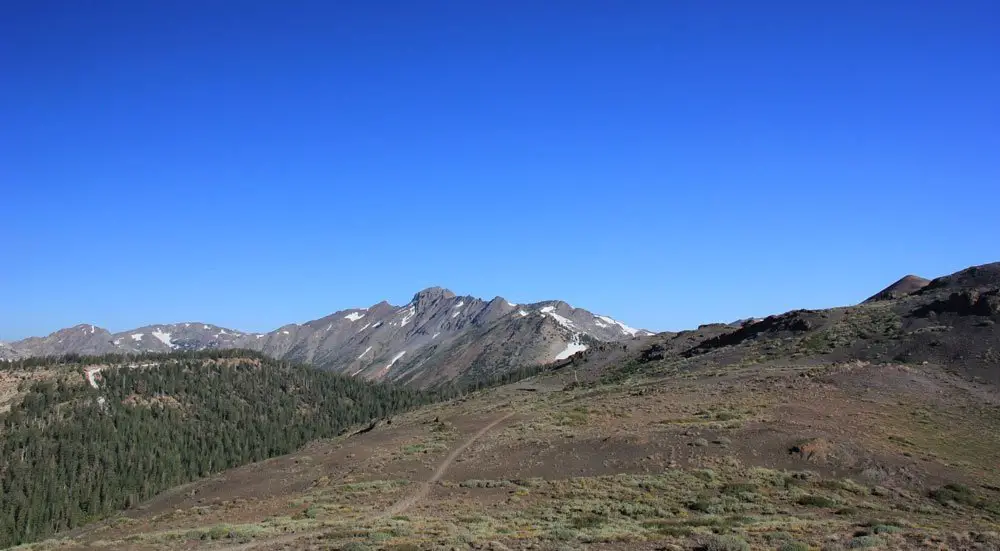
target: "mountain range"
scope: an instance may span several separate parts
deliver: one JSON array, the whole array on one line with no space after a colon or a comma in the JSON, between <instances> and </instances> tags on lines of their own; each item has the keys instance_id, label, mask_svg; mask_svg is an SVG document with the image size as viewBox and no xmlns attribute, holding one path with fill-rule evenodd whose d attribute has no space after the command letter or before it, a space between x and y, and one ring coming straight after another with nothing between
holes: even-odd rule
<instances>
[{"instance_id":1,"label":"mountain range","mask_svg":"<svg viewBox=\"0 0 1000 551\"><path fill-rule=\"evenodd\" d=\"M931 280L909 275L858 304L780 314L651 335L554 300L521 306L500 298L484 301L432 287L401 307L382 303L261 334L239 332L203 323L154 325L116 334L85 324L4 347L9 354L81 352L107 355L42 357L0 364L0 547L61 534L39 548L82 549L422 549L441 548L546 549L552 541L586 543L607 537L617 545L600 549L1000 549L1000 514L1000 408L1000 262L972 267ZM157 352L138 361L123 352ZM467 523L455 511L479 515ZM792 530L800 541L785 546Z\"/></svg>"},{"instance_id":2,"label":"mountain range","mask_svg":"<svg viewBox=\"0 0 1000 551\"><path fill-rule=\"evenodd\" d=\"M384 301L369 307L344 310L301 324L287 324L267 333L250 333L201 322L154 324L116 333L89 323L59 330L45 337L34 337L0 345L0 359L71 354L97 355L112 353L130 354L241 348L258 351L277 359L305 363L346 374L373 379L394 381L417 386L428 386L445 381L478 378L508 371L516 367L560 361L597 343L613 342L654 334L646 330L635 329L619 321L556 300L519 305L498 297L488 301L470 296L458 296L446 289L434 287L417 292L409 303L398 307Z\"/></svg>"}]
</instances>

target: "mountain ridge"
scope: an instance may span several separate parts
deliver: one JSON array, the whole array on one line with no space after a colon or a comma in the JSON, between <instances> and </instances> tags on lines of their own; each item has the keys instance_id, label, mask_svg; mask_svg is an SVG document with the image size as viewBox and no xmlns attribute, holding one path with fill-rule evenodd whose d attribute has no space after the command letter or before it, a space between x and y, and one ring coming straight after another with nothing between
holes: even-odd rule
<instances>
[{"instance_id":1,"label":"mountain ridge","mask_svg":"<svg viewBox=\"0 0 1000 551\"><path fill-rule=\"evenodd\" d=\"M153 324L114 333L94 324L78 324L41 337L31 337L0 346L0 359L69 354L139 353L244 348L260 352L277 359L308 363L338 372L374 379L396 380L425 386L455 379L469 379L496 374L528 364L541 364L558 360L589 347L582 342L611 342L655 334L649 330L635 329L615 319L572 306L559 299L520 305L498 296L488 300L469 295L461 296L444 287L430 287L416 292L408 303L398 306L382 301L365 308L346 308L313 320L286 324L266 333L246 332L202 322Z\"/></svg>"},{"instance_id":2,"label":"mountain ridge","mask_svg":"<svg viewBox=\"0 0 1000 551\"><path fill-rule=\"evenodd\" d=\"M766 534L777 517L813 518L811 542L829 542L833 521L848 543L870 525L871 499L885 499L878 508L912 515L906 526L928 526L950 514L957 523L973 515L1000 515L1000 477L995 470L1000 376L1000 262L973 267L937 278L918 291L883 300L824 309L795 309L780 314L607 343L586 335L587 324L621 327L559 301L514 306L498 296L490 301L435 291L417 294L407 305L343 310L307 323L286 325L258 340L255 334L232 335L210 325L148 326L138 338L118 337L86 323L56 333L82 347L112 336L140 344L184 343L184 331L210 332L214 337L283 342L287 357L325 350L311 346L331 339L349 344L334 357L366 349L340 371L419 387L478 374L485 377L468 385L444 385L430 392L345 377L243 349L149 354L140 361L120 355L48 358L0 364L0 425L11 431L0 464L19 465L1 482L16 489L1 496L0 542L31 540L122 509L146 524L124 524L113 519L91 531L66 532L73 550L109 540L126 549L134 540L212 549L245 547L232 526L256 526L245 538L261 538L260 548L356 539L358 525L366 527L373 543L384 544L385 524L364 524L407 509L431 487L425 467L453 474L435 490L451 501L439 506L442 519L473 502L468 493L516 484L565 484L567 471L576 477L567 491L599 487L629 550L662 535L662 511L687 509L701 527L717 521L716 506L747 513L744 504L767 500L756 512L760 530L743 532L760 549L773 547ZM652 495L633 478L653 465L675 478L653 478L663 502L653 509L619 511L622 495ZM518 519L546 502L507 500L496 504L492 518L510 523L509 509L522 506ZM574 494L541 495L550 505L533 522L543 523ZM232 469L328 436L289 456ZM513 423L476 446L469 445L506 418ZM542 365L524 366L536 354L561 359ZM516 533L514 523L485 537L481 541ZM702 535L681 531L679 537L695 536L686 548L701 548ZM277 511L289 511L280 529L270 533ZM355 493L357 479L381 481ZM301 521L320 516L310 532ZM410 405L448 400L411 411ZM428 548L441 540L427 533ZM523 367L494 375L514 363ZM367 331L377 322L385 333Z\"/></svg>"}]
</instances>

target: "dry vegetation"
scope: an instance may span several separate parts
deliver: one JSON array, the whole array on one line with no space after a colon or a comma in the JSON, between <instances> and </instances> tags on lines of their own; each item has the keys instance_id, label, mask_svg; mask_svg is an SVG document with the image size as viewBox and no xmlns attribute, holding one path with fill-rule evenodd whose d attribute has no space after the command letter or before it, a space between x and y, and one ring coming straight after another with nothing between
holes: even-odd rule
<instances>
[{"instance_id":1,"label":"dry vegetation","mask_svg":"<svg viewBox=\"0 0 1000 551\"><path fill-rule=\"evenodd\" d=\"M1000 544L1000 433L995 389L971 383L930 366L872 365L856 362L842 365L705 367L665 377L639 374L611 384L566 385L572 375L522 382L459 401L431 406L362 435L317 442L295 454L229 471L169 492L118 518L28 548L37 549L396 549L680 549L731 550L752 549L996 549ZM417 492L453 450L468 443L425 496ZM476 440L470 438L490 422L512 411L514 415ZM406 509L389 517L384 512L406 499Z\"/></svg>"}]
</instances>

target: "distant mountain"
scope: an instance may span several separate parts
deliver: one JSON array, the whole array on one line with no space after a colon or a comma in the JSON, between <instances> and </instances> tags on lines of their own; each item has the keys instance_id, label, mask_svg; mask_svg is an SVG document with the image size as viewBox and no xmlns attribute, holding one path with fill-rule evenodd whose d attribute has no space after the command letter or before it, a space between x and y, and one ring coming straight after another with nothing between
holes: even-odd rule
<instances>
[{"instance_id":1,"label":"distant mountain","mask_svg":"<svg viewBox=\"0 0 1000 551\"><path fill-rule=\"evenodd\" d=\"M896 299L916 292L927 286L931 281L921 277L913 275L906 275L888 287L865 300L866 303Z\"/></svg>"},{"instance_id":2,"label":"distant mountain","mask_svg":"<svg viewBox=\"0 0 1000 551\"><path fill-rule=\"evenodd\" d=\"M20 356L16 350L9 344L4 342L0 342L0 361L5 360L9 360L18 358Z\"/></svg>"},{"instance_id":3,"label":"distant mountain","mask_svg":"<svg viewBox=\"0 0 1000 551\"><path fill-rule=\"evenodd\" d=\"M159 352L243 348L259 351L278 359L307 363L342 373L373 379L397 381L421 387L449 380L473 379L527 365L540 364L564 359L595 344L652 335L650 331L635 329L612 318L595 314L558 300L519 305L498 297L488 301L470 296L459 297L447 289L436 287L417 292L409 303L397 307L383 301L370 307L344 310L301 324L288 324L268 333L247 333L200 322L149 325L115 334L89 323L63 329L44 337L34 337L0 346L0 359L49 355Z\"/></svg>"}]
</instances>

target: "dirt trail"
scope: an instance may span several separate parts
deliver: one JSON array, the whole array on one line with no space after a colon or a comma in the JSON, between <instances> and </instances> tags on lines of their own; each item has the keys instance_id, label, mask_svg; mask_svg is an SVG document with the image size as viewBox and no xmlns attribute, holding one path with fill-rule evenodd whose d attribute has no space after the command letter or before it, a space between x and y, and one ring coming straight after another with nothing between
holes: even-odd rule
<instances>
[{"instance_id":1,"label":"dirt trail","mask_svg":"<svg viewBox=\"0 0 1000 551\"><path fill-rule=\"evenodd\" d=\"M419 489L413 494L402 499L383 512L379 517L388 517L400 514L410 508L428 495L433 484L439 481L457 457L473 443L499 424L513 416L516 412L510 412L488 424L461 444L446 457L427 481L421 483Z\"/></svg>"},{"instance_id":2,"label":"dirt trail","mask_svg":"<svg viewBox=\"0 0 1000 551\"><path fill-rule=\"evenodd\" d=\"M383 512L374 516L372 520L389 517L400 514L410 508L428 495L433 484L439 481L458 456L477 440L501 423L512 417L516 412L512 411L486 425L456 448L442 461L429 479L421 483L417 491L397 502ZM290 534L278 537L227 547L228 551L241 551L266 547L273 547L290 544L299 539L320 532L318 531L310 531L294 534Z\"/></svg>"}]
</instances>

